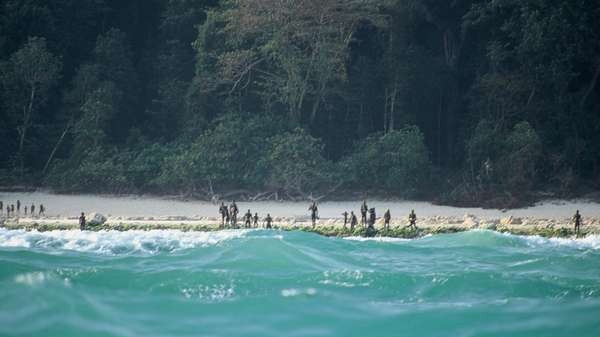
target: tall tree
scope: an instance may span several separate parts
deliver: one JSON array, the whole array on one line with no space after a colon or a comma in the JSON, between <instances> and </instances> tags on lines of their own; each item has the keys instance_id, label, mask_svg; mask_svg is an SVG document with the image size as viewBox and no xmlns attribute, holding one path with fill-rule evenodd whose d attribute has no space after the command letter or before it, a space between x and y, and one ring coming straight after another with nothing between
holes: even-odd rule
<instances>
[{"instance_id":1,"label":"tall tree","mask_svg":"<svg viewBox=\"0 0 600 337\"><path fill-rule=\"evenodd\" d=\"M11 55L2 77L4 84L6 96L4 102L8 105L7 110L13 114L19 138L17 152L17 158L21 172L24 168L25 146L28 139L28 132L32 126L38 113L42 111L50 91L59 79L62 65L59 58L48 51L45 38L31 37L23 47Z\"/></svg>"}]
</instances>

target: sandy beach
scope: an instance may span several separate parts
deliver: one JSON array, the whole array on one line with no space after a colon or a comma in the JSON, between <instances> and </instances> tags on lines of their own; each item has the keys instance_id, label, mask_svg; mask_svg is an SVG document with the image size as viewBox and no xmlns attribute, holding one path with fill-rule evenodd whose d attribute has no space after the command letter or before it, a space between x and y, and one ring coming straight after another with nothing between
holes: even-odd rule
<instances>
[{"instance_id":1,"label":"sandy beach","mask_svg":"<svg viewBox=\"0 0 600 337\"><path fill-rule=\"evenodd\" d=\"M23 205L44 203L48 214L44 216L26 216L23 209L20 214L6 219L4 212L0 218L1 225L9 229L35 229L46 230L79 228L78 216L82 211L89 215L100 213L108 219L100 228L109 230L148 229L215 230L220 228L221 220L218 216L218 205L212 203L199 201L188 201L149 197L122 197L83 195L59 195L37 192L32 193L0 193L0 198L5 204L10 200L21 200ZM412 208L416 211L418 219L417 224L424 232L443 232L449 230L490 229L532 234L546 230L556 231L573 229L571 218L577 208L583 216L582 232L589 234L600 234L600 204L583 200L568 201L556 200L543 202L527 208L506 210L441 206L425 202L403 201L368 201L370 207L375 207L378 211L378 219L375 225L376 229L383 229L383 221L381 217L386 209L390 209L392 216L390 227L400 229L408 225L408 213ZM239 202L238 206L240 210L238 226L243 226L242 214L248 209L259 214L261 218L259 225L263 225L262 218L268 213L272 214L274 227L284 229L311 228L307 203L293 202ZM316 225L317 230L321 228L340 230L344 228L342 212L353 210L360 218L359 211L360 201L347 201L343 202L324 202L319 205L319 219Z\"/></svg>"}]
</instances>

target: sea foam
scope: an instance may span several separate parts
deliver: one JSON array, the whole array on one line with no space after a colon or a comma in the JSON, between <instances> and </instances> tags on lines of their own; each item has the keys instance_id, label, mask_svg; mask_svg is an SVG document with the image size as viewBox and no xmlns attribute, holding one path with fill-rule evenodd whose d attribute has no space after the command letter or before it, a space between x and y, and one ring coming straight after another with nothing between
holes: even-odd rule
<instances>
[{"instance_id":1,"label":"sea foam","mask_svg":"<svg viewBox=\"0 0 600 337\"><path fill-rule=\"evenodd\" d=\"M244 237L249 230L229 230L210 232L185 232L177 230L160 230L142 231L138 230L124 231L84 231L72 230L37 232L39 231L9 230L0 228L0 247L41 249L55 251L74 251L96 253L106 255L140 254L156 254L162 252L173 252L185 249L216 245L224 241Z\"/></svg>"},{"instance_id":2,"label":"sea foam","mask_svg":"<svg viewBox=\"0 0 600 337\"><path fill-rule=\"evenodd\" d=\"M558 246L562 246L583 249L600 249L600 235L589 235L584 237L578 238L546 238L538 236L519 236L524 240L531 246L543 246L547 245Z\"/></svg>"}]
</instances>

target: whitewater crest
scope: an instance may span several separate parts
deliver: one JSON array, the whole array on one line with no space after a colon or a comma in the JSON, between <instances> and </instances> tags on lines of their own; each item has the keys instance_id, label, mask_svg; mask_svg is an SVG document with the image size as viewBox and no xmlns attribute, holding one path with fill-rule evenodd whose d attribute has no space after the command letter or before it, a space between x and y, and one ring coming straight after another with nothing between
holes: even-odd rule
<instances>
[{"instance_id":1,"label":"whitewater crest","mask_svg":"<svg viewBox=\"0 0 600 337\"><path fill-rule=\"evenodd\" d=\"M590 235L580 238L546 238L538 236L521 236L529 245L534 246L542 246L546 245L559 246L563 246L583 249L590 248L595 250L600 249L600 235Z\"/></svg>"},{"instance_id":2,"label":"whitewater crest","mask_svg":"<svg viewBox=\"0 0 600 337\"><path fill-rule=\"evenodd\" d=\"M141 254L155 254L163 252L171 252L198 247L213 246L225 241L244 237L249 230L229 230L210 232L185 232L177 230L161 230L141 231L137 230L125 231L97 231L99 232L71 230L38 232L39 231L9 230L0 228L0 247L15 248L33 248L58 251L74 251L94 253L105 255Z\"/></svg>"}]
</instances>

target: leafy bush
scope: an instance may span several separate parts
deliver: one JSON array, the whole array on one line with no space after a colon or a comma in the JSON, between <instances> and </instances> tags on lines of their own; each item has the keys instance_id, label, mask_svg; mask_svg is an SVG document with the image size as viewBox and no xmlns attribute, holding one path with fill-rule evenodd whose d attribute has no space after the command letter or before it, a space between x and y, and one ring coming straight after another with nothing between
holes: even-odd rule
<instances>
[{"instance_id":1,"label":"leafy bush","mask_svg":"<svg viewBox=\"0 0 600 337\"><path fill-rule=\"evenodd\" d=\"M416 126L409 126L402 129L385 134L367 138L356 145L354 152L343 161L343 168L349 172L348 183L371 189L375 187L390 191L396 192L401 195L408 196L414 195L422 185L426 183L431 169L428 152L424 140L423 135Z\"/></svg>"},{"instance_id":2,"label":"leafy bush","mask_svg":"<svg viewBox=\"0 0 600 337\"><path fill-rule=\"evenodd\" d=\"M496 189L500 188L515 193L527 192L532 189L538 177L537 167L542 154L542 144L538 135L528 122L518 122L506 136L501 131L494 128L490 122L484 120L479 123L467 144L468 157L467 162L473 178L478 182L482 189Z\"/></svg>"},{"instance_id":3,"label":"leafy bush","mask_svg":"<svg viewBox=\"0 0 600 337\"><path fill-rule=\"evenodd\" d=\"M317 189L325 184L329 183L331 177L330 172L332 165L323 156L323 152L324 146L319 140L309 135L303 129L297 128L291 132L273 137L270 142L271 144L270 153L267 159L270 172L269 184L288 191L294 191L302 193L304 191Z\"/></svg>"}]
</instances>

